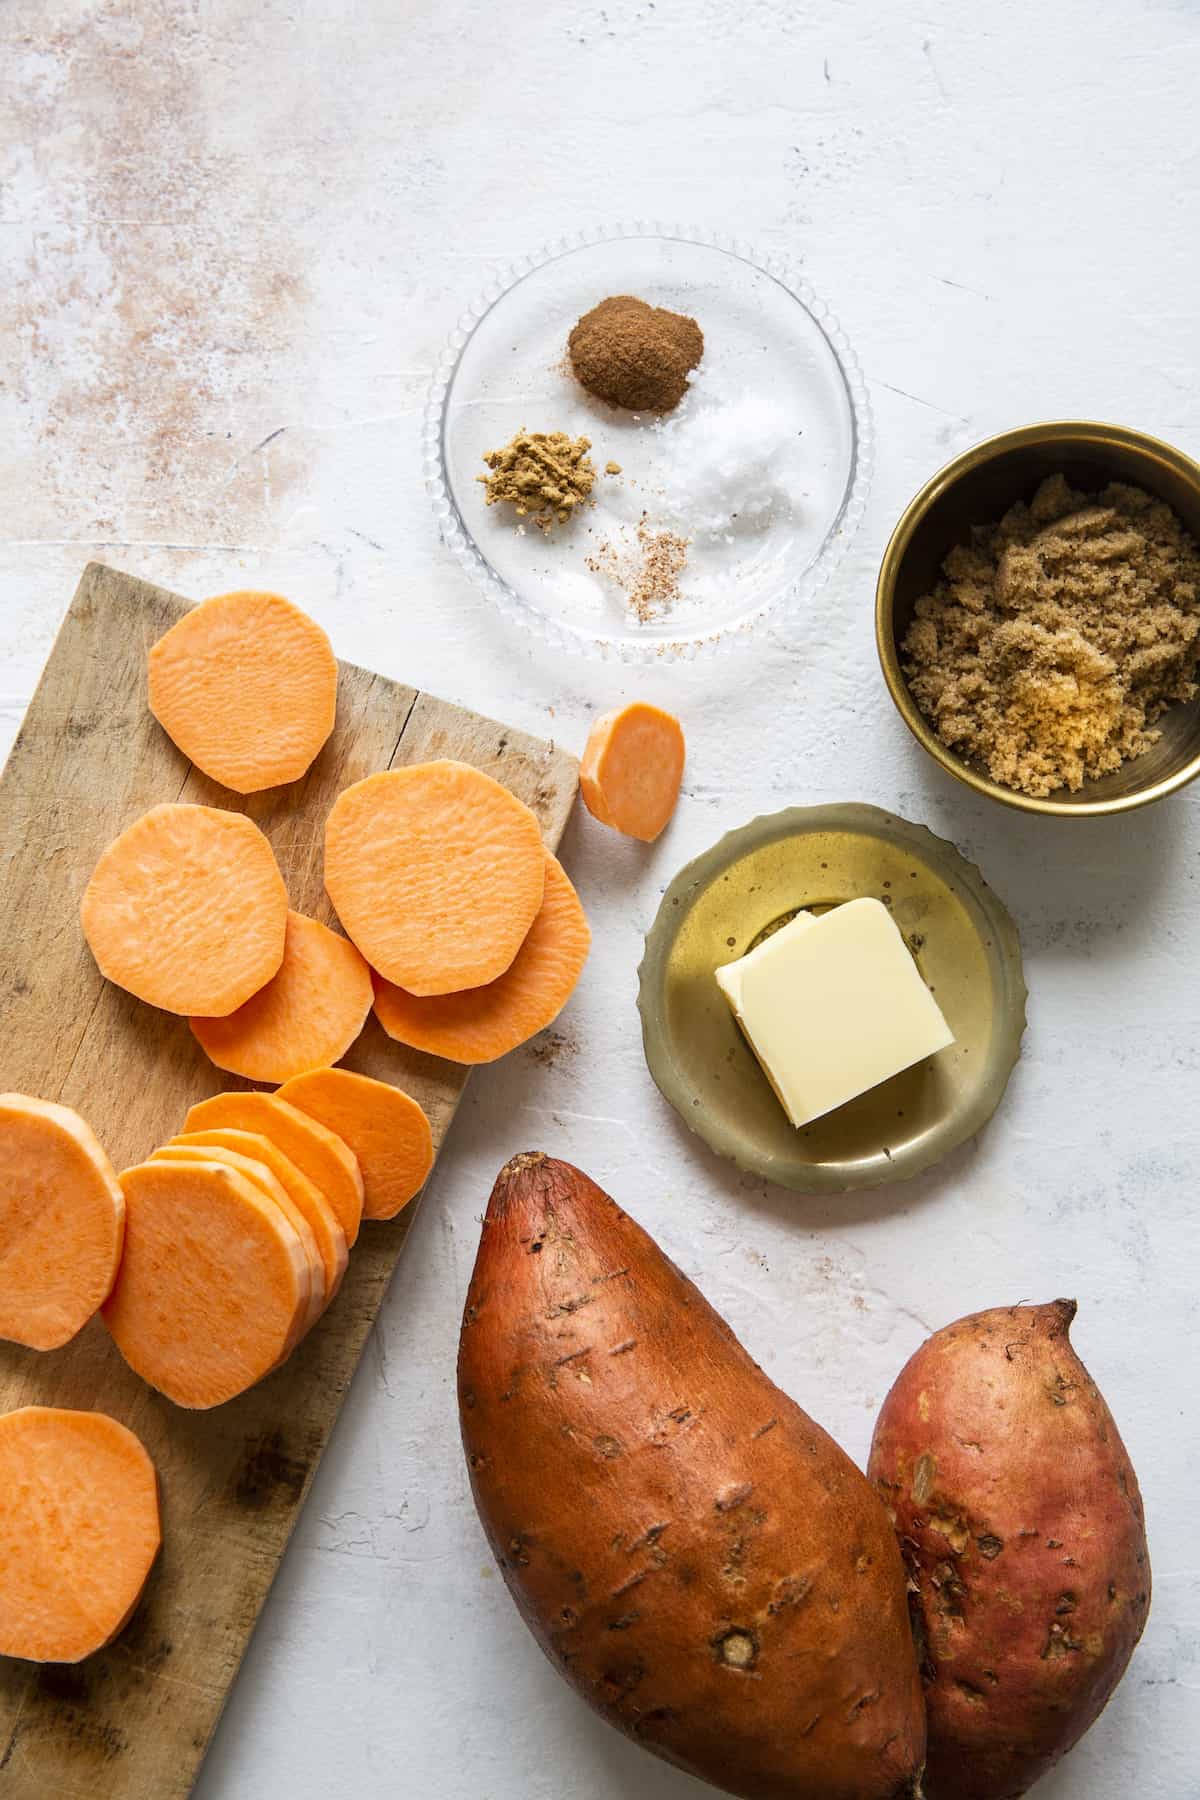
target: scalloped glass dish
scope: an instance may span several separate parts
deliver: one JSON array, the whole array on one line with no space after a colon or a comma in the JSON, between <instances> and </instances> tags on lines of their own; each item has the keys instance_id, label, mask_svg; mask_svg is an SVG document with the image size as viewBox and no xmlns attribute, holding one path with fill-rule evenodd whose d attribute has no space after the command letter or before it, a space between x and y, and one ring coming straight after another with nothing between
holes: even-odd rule
<instances>
[{"instance_id":1,"label":"scalloped glass dish","mask_svg":"<svg viewBox=\"0 0 1200 1800\"><path fill-rule=\"evenodd\" d=\"M629 225L570 239L518 264L464 316L436 370L425 420L425 475L448 548L504 615L557 647L630 660L695 655L744 636L754 624L795 605L827 580L861 519L870 478L870 411L856 359L836 321L803 280L776 258L755 258L741 245L667 229ZM611 294L630 294L698 319L707 340L697 386L666 424L596 402L574 379L566 359L567 335L580 315ZM672 428L698 406L717 429L725 396L761 398L765 418L786 429L790 474L783 496L761 511L752 506L725 529L688 519L671 492L672 472L681 466ZM506 504L486 505L482 456L523 428L588 436L597 476L591 506L543 533ZM689 539L676 597L639 617L627 591L642 518L649 533L668 529ZM618 476L602 473L610 460L621 466Z\"/></svg>"}]
</instances>

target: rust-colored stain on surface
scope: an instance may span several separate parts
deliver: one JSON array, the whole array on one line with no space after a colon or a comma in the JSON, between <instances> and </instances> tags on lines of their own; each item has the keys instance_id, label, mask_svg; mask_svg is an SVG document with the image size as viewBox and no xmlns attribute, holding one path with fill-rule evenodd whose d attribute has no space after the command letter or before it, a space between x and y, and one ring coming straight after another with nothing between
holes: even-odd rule
<instances>
[{"instance_id":1,"label":"rust-colored stain on surface","mask_svg":"<svg viewBox=\"0 0 1200 1800\"><path fill-rule=\"evenodd\" d=\"M217 143L213 122L223 116L207 86L219 72L203 54L200 8L194 1L133 9L122 0L97 0L57 27L66 9L27 4L5 12L6 100L0 116L0 154L11 171L6 279L0 286L0 332L10 347L19 457L30 473L17 501L25 536L239 541L253 535L299 470L278 392L285 358L299 335L305 291L296 253L265 189L271 175L232 143Z\"/></svg>"}]
</instances>

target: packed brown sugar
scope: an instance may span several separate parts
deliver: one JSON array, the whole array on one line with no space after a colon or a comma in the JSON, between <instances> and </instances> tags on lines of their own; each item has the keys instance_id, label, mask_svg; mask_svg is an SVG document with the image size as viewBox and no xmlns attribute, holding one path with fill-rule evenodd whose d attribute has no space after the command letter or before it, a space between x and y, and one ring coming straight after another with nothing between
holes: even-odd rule
<instances>
[{"instance_id":1,"label":"packed brown sugar","mask_svg":"<svg viewBox=\"0 0 1200 1800\"><path fill-rule=\"evenodd\" d=\"M1200 644L1200 551L1170 507L1139 489L1115 482L1092 496L1073 490L1060 474L1043 481L1030 503L1017 503L995 525L976 527L970 543L951 549L934 592L919 599L902 647L907 678L914 697L947 747L982 765L995 781L1032 796L1045 796L1062 787L1074 791L1149 749L1162 734L1154 725L1167 707L1194 696Z\"/></svg>"}]
</instances>

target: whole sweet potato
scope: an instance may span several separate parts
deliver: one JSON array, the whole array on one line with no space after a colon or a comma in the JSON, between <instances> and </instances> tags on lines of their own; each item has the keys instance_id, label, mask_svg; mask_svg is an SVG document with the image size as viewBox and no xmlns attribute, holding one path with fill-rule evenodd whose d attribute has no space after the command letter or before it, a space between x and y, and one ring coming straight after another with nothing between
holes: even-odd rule
<instances>
[{"instance_id":1,"label":"whole sweet potato","mask_svg":"<svg viewBox=\"0 0 1200 1800\"><path fill-rule=\"evenodd\" d=\"M508 1587L543 1651L601 1715L647 1749L744 1800L904 1800L919 1797L925 1723L901 1560L884 1510L862 1475L825 1433L767 1379L696 1289L627 1215L580 1171L538 1153L510 1161L493 1189L465 1310L459 1357L460 1418L476 1504Z\"/></svg>"},{"instance_id":2,"label":"whole sweet potato","mask_svg":"<svg viewBox=\"0 0 1200 1800\"><path fill-rule=\"evenodd\" d=\"M885 1400L874 1434L869 1471L892 1515L920 1605L929 1728L929 1800L1016 1800L1072 1746L1098 1717L1123 1673L1147 1620L1150 1572L1138 1482L1107 1406L1068 1340L1075 1301L983 1311L937 1332L914 1354Z\"/></svg>"}]
</instances>

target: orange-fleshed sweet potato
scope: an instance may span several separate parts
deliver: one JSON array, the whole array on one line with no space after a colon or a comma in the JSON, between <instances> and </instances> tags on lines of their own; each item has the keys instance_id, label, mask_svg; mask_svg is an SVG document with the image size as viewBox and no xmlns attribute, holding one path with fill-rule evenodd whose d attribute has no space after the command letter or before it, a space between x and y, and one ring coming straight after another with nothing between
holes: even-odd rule
<instances>
[{"instance_id":1,"label":"orange-fleshed sweet potato","mask_svg":"<svg viewBox=\"0 0 1200 1800\"><path fill-rule=\"evenodd\" d=\"M87 1124L70 1107L28 1096L0 1093L0 1337L42 1351L60 1348L78 1333L110 1293L123 1254L124 1196L109 1158Z\"/></svg>"},{"instance_id":2,"label":"orange-fleshed sweet potato","mask_svg":"<svg viewBox=\"0 0 1200 1800\"><path fill-rule=\"evenodd\" d=\"M1068 1338L1076 1302L1061 1299L1048 1305L999 1308L970 1316L934 1334L912 1357L884 1402L874 1435L869 1471L893 1517L918 1600L929 1725L928 1800L1017 1800L1069 1749L1097 1718L1123 1674L1147 1618L1151 1573L1138 1483L1111 1414Z\"/></svg>"},{"instance_id":3,"label":"orange-fleshed sweet potato","mask_svg":"<svg viewBox=\"0 0 1200 1800\"><path fill-rule=\"evenodd\" d=\"M389 1036L420 1050L469 1065L495 1061L552 1023L575 988L590 946L590 929L576 891L556 858L546 851L543 902L515 958L503 974L484 986L438 996L418 997L376 975L374 1002L377 1019Z\"/></svg>"},{"instance_id":4,"label":"orange-fleshed sweet potato","mask_svg":"<svg viewBox=\"0 0 1200 1800\"><path fill-rule=\"evenodd\" d=\"M919 1796L925 1727L901 1561L886 1515L864 1478L831 1439L767 1379L693 1285L609 1197L571 1165L531 1152L509 1162L492 1191L465 1310L459 1354L460 1416L472 1487L482 1522L516 1604L546 1655L600 1714L650 1751L744 1800L895 1800Z\"/></svg>"},{"instance_id":5,"label":"orange-fleshed sweet potato","mask_svg":"<svg viewBox=\"0 0 1200 1800\"><path fill-rule=\"evenodd\" d=\"M286 890L269 841L246 815L189 803L160 803L141 816L108 846L97 862L82 897L79 914L84 935L102 974L146 1003L174 1013L220 1018L238 1009L277 973L284 955L288 907Z\"/></svg>"},{"instance_id":6,"label":"orange-fleshed sweet potato","mask_svg":"<svg viewBox=\"0 0 1200 1800\"><path fill-rule=\"evenodd\" d=\"M580 767L580 791L586 807L600 822L644 841L656 840L669 821L678 799L685 759L685 737L677 718L648 703L634 702L600 717L591 728Z\"/></svg>"},{"instance_id":7,"label":"orange-fleshed sweet potato","mask_svg":"<svg viewBox=\"0 0 1200 1800\"><path fill-rule=\"evenodd\" d=\"M420 996L455 992L492 982L512 963L543 902L546 861L536 815L509 789L475 767L444 759L373 774L343 790L328 815L325 836L325 889L350 940L382 977Z\"/></svg>"},{"instance_id":8,"label":"orange-fleshed sweet potato","mask_svg":"<svg viewBox=\"0 0 1200 1800\"><path fill-rule=\"evenodd\" d=\"M220 1018L191 1018L189 1027L214 1065L252 1081L278 1083L309 1070L330 1067L344 1056L359 1034L374 999L370 969L353 944L318 921L290 910L287 915L284 955L276 974L233 1013Z\"/></svg>"},{"instance_id":9,"label":"orange-fleshed sweet potato","mask_svg":"<svg viewBox=\"0 0 1200 1800\"><path fill-rule=\"evenodd\" d=\"M309 1323L314 1269L294 1228L276 1203L235 1169L218 1162L150 1161L124 1171L120 1177L126 1203L125 1251L115 1286L101 1314L118 1350L136 1373L179 1406L203 1410L235 1398L275 1369L292 1352Z\"/></svg>"},{"instance_id":10,"label":"orange-fleshed sweet potato","mask_svg":"<svg viewBox=\"0 0 1200 1800\"><path fill-rule=\"evenodd\" d=\"M314 621L283 597L269 592L238 591L209 598L184 615L150 650L148 660L149 708L184 755L212 779L243 795L296 780L303 776L330 735L335 721L337 666L327 635Z\"/></svg>"},{"instance_id":11,"label":"orange-fleshed sweet potato","mask_svg":"<svg viewBox=\"0 0 1200 1800\"><path fill-rule=\"evenodd\" d=\"M30 1405L0 1417L0 1655L38 1662L77 1663L111 1641L123 1629L135 1609L161 1544L156 1470L142 1443L125 1425L101 1413ZM31 1793L52 1791L35 1780Z\"/></svg>"}]
</instances>

